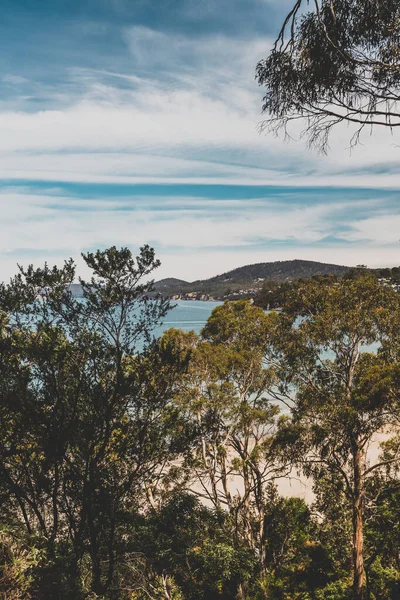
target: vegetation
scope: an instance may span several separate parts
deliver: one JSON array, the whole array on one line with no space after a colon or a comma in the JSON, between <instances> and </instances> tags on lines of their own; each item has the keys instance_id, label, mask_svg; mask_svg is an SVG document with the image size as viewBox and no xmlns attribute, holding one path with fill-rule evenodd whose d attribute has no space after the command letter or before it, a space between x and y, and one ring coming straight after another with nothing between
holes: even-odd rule
<instances>
[{"instance_id":1,"label":"vegetation","mask_svg":"<svg viewBox=\"0 0 400 600\"><path fill-rule=\"evenodd\" d=\"M349 278L354 278L367 272L387 284L400 285L400 267L373 269L369 269L365 266L349 267L302 260L293 260L247 265L209 279L190 283L176 279L165 279L155 282L154 286L156 291L164 297L177 297L193 299L235 300L253 298L257 305L265 309L280 308L284 304L286 293L295 287L297 283L309 279L337 281L340 277Z\"/></svg>"},{"instance_id":2,"label":"vegetation","mask_svg":"<svg viewBox=\"0 0 400 600\"><path fill-rule=\"evenodd\" d=\"M297 282L286 282L282 283L273 280L264 282L263 287L254 295L254 304L266 310L280 309L284 304L286 300L286 296L297 286Z\"/></svg>"},{"instance_id":3,"label":"vegetation","mask_svg":"<svg viewBox=\"0 0 400 600\"><path fill-rule=\"evenodd\" d=\"M292 281L281 282L274 280L265 281L261 287L254 296L254 303L265 310L279 309L286 303L292 292L305 283L306 279L302 277ZM400 284L400 267L373 269L369 269L365 266L360 265L353 268L349 268L341 277L345 280L354 280L367 275L369 278L373 278L382 285L391 287L397 290ZM315 275L310 278L312 281L323 284L339 285L340 280L340 276L332 274L326 275Z\"/></svg>"},{"instance_id":4,"label":"vegetation","mask_svg":"<svg viewBox=\"0 0 400 600\"><path fill-rule=\"evenodd\" d=\"M310 145L326 151L331 130L342 122L354 124L352 144L357 144L361 131L366 127L388 127L392 129L400 127L400 63L399 56L400 20L400 9L398 0L296 0L281 29L270 55L259 63L256 70L258 82L267 89L262 109L270 115L263 127L276 132L287 128L290 123L300 119L306 122L304 132Z\"/></svg>"},{"instance_id":5,"label":"vegetation","mask_svg":"<svg viewBox=\"0 0 400 600\"><path fill-rule=\"evenodd\" d=\"M379 278L386 279L390 282L396 284L400 284L400 267L394 267L392 268L388 268L376 269L372 272Z\"/></svg>"},{"instance_id":6,"label":"vegetation","mask_svg":"<svg viewBox=\"0 0 400 600\"><path fill-rule=\"evenodd\" d=\"M152 283L145 283L158 264L150 247L143 247L135 260L128 249L112 249L83 256L94 277L81 283L84 299L73 296L70 287L75 278L75 264L68 260L62 269L28 267L0 289L0 596L6 600L96 600L183 600L220 599L263 600L394 600L399 594L400 343L399 294L363 270L348 277L305 280L288 288L281 313L268 313L246 301L226 302L214 310L201 334L170 329L159 339L153 339L151 331L168 310L168 302L152 297ZM313 491L307 500L279 495L280 478L306 476ZM380 442L379 457L370 450Z\"/></svg>"},{"instance_id":7,"label":"vegetation","mask_svg":"<svg viewBox=\"0 0 400 600\"><path fill-rule=\"evenodd\" d=\"M265 284L271 282L273 286L278 282L294 281L300 278L309 278L314 276L335 275L343 275L349 271L350 267L303 260L292 260L288 261L279 261L247 265L205 280L198 280L191 283L175 279L165 279L155 283L155 289L166 298L176 295L186 296L192 293L194 297L199 296L210 296L215 299L239 299L236 297L251 298Z\"/></svg>"}]
</instances>

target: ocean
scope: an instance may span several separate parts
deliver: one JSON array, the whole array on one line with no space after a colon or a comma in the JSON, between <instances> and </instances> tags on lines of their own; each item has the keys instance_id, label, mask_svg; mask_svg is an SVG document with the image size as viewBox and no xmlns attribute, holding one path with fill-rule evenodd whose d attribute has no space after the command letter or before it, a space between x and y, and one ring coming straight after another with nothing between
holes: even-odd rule
<instances>
[{"instance_id":1,"label":"ocean","mask_svg":"<svg viewBox=\"0 0 400 600\"><path fill-rule=\"evenodd\" d=\"M164 331L170 328L175 328L187 331L194 330L197 334L204 326L213 309L222 304L222 302L212 301L189 301L179 300L171 302L175 307L167 313L162 324L153 331L156 336L161 336Z\"/></svg>"}]
</instances>

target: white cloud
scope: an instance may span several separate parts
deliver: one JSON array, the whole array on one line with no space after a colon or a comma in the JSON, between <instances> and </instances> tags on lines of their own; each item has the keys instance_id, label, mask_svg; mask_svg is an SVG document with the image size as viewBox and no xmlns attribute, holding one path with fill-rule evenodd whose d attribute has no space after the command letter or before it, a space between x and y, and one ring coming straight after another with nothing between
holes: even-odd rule
<instances>
[{"instance_id":1,"label":"white cloud","mask_svg":"<svg viewBox=\"0 0 400 600\"><path fill-rule=\"evenodd\" d=\"M307 208L280 207L268 202L262 207L259 202L256 210L245 213L240 208L234 205L215 213L212 201L205 202L205 208L200 208L201 200L196 199L196 209L190 209L190 199L183 200L181 205L171 210L171 202L155 209L149 199L147 208L145 201L113 199L93 201L49 194L45 196L9 189L0 194L0 207L2 212L3 234L0 241L0 251L6 253L16 248L36 249L63 249L109 245L116 243L138 245L154 239L161 248L179 245L182 249L191 248L204 249L219 246L223 248L249 245L255 240L287 239L302 242L315 242L328 233L331 227L327 219L343 208L342 204L319 205ZM187 208L182 207L186 201Z\"/></svg>"},{"instance_id":2,"label":"white cloud","mask_svg":"<svg viewBox=\"0 0 400 600\"><path fill-rule=\"evenodd\" d=\"M400 217L394 213L389 220L379 215L373 219L351 219L352 230L343 235L351 244L344 249L323 242L324 238L334 235L345 211L360 208L361 204L369 210L379 209L379 199L364 203L346 200L327 203L322 200L306 208L290 204L280 203L274 198L267 201L257 198L246 202L247 210L236 200L215 201L211 199L187 198L112 197L95 200L65 196L56 188L43 195L24 188L9 188L0 193L0 209L2 213L2 235L0 239L1 277L8 277L14 272L16 262L31 262L33 253L35 262L58 261L72 254L76 259L84 248L106 247L112 245L128 245L135 250L144 243L153 244L164 264L160 276L171 275L192 278L212 275L245 263L298 257L350 264L363 262L372 265L397 263L395 236L385 237L388 221L392 220L391 233L398 231ZM292 248L285 247L286 241Z\"/></svg>"},{"instance_id":3,"label":"white cloud","mask_svg":"<svg viewBox=\"0 0 400 600\"><path fill-rule=\"evenodd\" d=\"M0 112L0 151L1 155L0 176L6 178L93 181L153 181L157 179L182 181L192 177L194 181L211 181L215 176L239 183L289 183L301 185L355 185L379 187L400 187L400 173L393 172L384 177L367 167L386 167L398 160L398 152L387 132L378 132L365 147L356 148L350 157L347 149L348 131L341 132L333 142L331 154L326 158L306 151L302 142L285 143L279 139L259 135L256 129L259 95L244 87L225 84L201 90L202 79L197 86L180 82L180 86L173 87L160 80L150 82L136 77L132 89L120 89L102 81L102 74L93 73L100 81L91 82L83 97L68 108L35 112ZM110 79L118 81L119 75Z\"/></svg>"},{"instance_id":4,"label":"white cloud","mask_svg":"<svg viewBox=\"0 0 400 600\"><path fill-rule=\"evenodd\" d=\"M400 247L400 214L388 214L365 218L353 225L354 229L351 233L346 234L345 238L351 241L374 240L378 243L385 244L395 244L399 247L397 253L399 253Z\"/></svg>"},{"instance_id":5,"label":"white cloud","mask_svg":"<svg viewBox=\"0 0 400 600\"><path fill-rule=\"evenodd\" d=\"M13 74L6 74L1 77L1 79L4 83L16 85L22 84L29 83L29 80L21 76Z\"/></svg>"},{"instance_id":6,"label":"white cloud","mask_svg":"<svg viewBox=\"0 0 400 600\"><path fill-rule=\"evenodd\" d=\"M330 155L324 158L306 150L303 142L285 143L279 139L258 135L262 90L257 89L253 79L256 61L267 54L271 39L248 40L216 36L192 39L136 27L123 32L132 71L112 72L101 63L97 69L70 68L67 88L53 90L50 98L54 108L39 111L0 109L0 179L18 180L126 183L215 183L254 185L331 186L400 188L399 155L388 132L381 129L348 156L349 131L344 127L335 134ZM344 263L391 264L399 262L395 252L400 221L398 215L369 214L371 207L365 203L365 217L351 220L352 229L341 236L349 242L345 247L317 245L323 238L333 235L342 211L355 206L345 198L339 203L318 202L309 208L289 207L260 199L252 201L254 210L251 214L240 201L223 201L228 213L224 222L216 209L218 202L207 199L204 210L152 210L141 203L137 211L125 211L122 199L114 198L94 202L66 197L57 188L40 195L14 188L0 194L2 217L0 228L1 275L10 275L14 270L16 252L27 262L31 251L35 250L35 260L57 260L61 254L78 256L82 248L125 244L135 248L146 242L154 243L165 263L161 275L174 275L189 278L210 275L244 263L297 257ZM266 241L278 239L293 244L291 250L281 245L267 251L252 248L253 240ZM178 200L163 198L165 209Z\"/></svg>"},{"instance_id":7,"label":"white cloud","mask_svg":"<svg viewBox=\"0 0 400 600\"><path fill-rule=\"evenodd\" d=\"M259 135L256 124L261 120L260 111L262 91L256 87L253 77L256 61L268 52L270 40L262 39L248 40L216 36L191 39L187 37L166 34L143 27L133 27L124 32L131 58L132 71L127 73L111 73L100 66L95 70L74 68L70 70L71 97L63 97L60 90L54 90L53 104L56 108L36 112L8 110L0 111L0 177L18 179L98 181L184 181L191 178L195 181L211 181L216 178L237 183L292 183L300 185L343 185L400 186L400 173L393 172L384 177L367 171L369 166L384 166L398 160L398 153L387 131L378 132L349 156L348 146L349 132L346 127L337 130L329 157L322 157L305 150L303 142L284 143L281 139ZM158 60L163 68L156 68Z\"/></svg>"}]
</instances>

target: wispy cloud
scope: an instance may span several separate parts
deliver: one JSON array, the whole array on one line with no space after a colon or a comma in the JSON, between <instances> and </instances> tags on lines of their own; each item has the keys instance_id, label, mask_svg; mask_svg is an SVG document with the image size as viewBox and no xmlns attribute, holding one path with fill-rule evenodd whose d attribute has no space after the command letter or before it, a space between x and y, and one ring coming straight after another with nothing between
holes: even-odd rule
<instances>
[{"instance_id":1,"label":"wispy cloud","mask_svg":"<svg viewBox=\"0 0 400 600\"><path fill-rule=\"evenodd\" d=\"M346 191L334 194L327 202L328 191L315 192L307 207L293 196L282 194L277 190L270 190L267 196L242 200L216 197L210 193L204 197L183 196L169 197L155 195L156 190L149 194L142 195L125 190L123 195L97 197L94 190L91 198L79 193L68 194L63 188L39 189L10 186L0 193L0 208L2 212L2 235L0 245L3 272L10 276L17 259L27 261L29 256L58 260L71 254L77 257L82 249L104 247L112 244L138 246L148 242L154 245L165 263L161 274L191 277L191 260L196 259L199 271L196 276L213 274L225 270L225 266L255 261L298 256L319 258L330 255L332 260L348 263L366 262L366 255L372 260L370 264L395 263L400 212L394 203L392 195L361 200L362 191L358 190L358 198L345 197ZM391 212L390 218L383 214L385 210ZM379 256L375 250L379 247L383 253Z\"/></svg>"},{"instance_id":2,"label":"wispy cloud","mask_svg":"<svg viewBox=\"0 0 400 600\"><path fill-rule=\"evenodd\" d=\"M26 78L19 75L7 74L6 74L1 77L1 81L4 83L14 85L26 84L29 83L29 79Z\"/></svg>"},{"instance_id":3,"label":"wispy cloud","mask_svg":"<svg viewBox=\"0 0 400 600\"><path fill-rule=\"evenodd\" d=\"M169 180L178 182L192 176L195 181L210 181L217 177L247 183L254 181L277 183L297 180L299 184L352 185L400 186L400 174L393 163L395 150L387 133L382 132L369 140L368 146L354 150L350 158L339 132L328 158L305 152L303 142L285 144L282 140L258 135L257 124L260 120L260 91L253 82L254 65L269 47L266 39L236 39L220 35L193 39L152 30L147 27L137 26L120 31L131 57L131 72L106 71L100 63L97 69L70 67L63 92L46 89L53 106L44 110L7 110L0 113L0 129L1 177L36 178L55 180L116 181ZM392 164L383 182L379 169Z\"/></svg>"},{"instance_id":4,"label":"wispy cloud","mask_svg":"<svg viewBox=\"0 0 400 600\"><path fill-rule=\"evenodd\" d=\"M255 63L269 52L276 24L290 4L289 0L278 4L267 0L238 0L233 11L231 2L175 0L155 12L154 3L119 0L112 8L109 2L83 1L81 20L64 14L61 30L50 14L38 14L37 19L52 24L32 46L36 57L0 66L0 84L4 92L0 101L0 178L6 186L1 193L0 251L3 272L8 274L15 260L77 254L83 249L109 245L153 243L165 261L164 274L190 277L190 261L195 261L198 276L253 261L292 257L319 258L335 262L395 263L399 220L396 191L400 189L400 173L396 147L388 131L380 131L351 153L347 149L348 130L337 130L328 158L306 151L302 139L286 144L283 140L258 134L262 93L254 80ZM139 185L153 189L148 195L117 193L121 186ZM85 184L92 194L68 193L66 181L72 185ZM281 191L259 194L255 187L275 186ZM226 186L241 187L240 197L230 192ZM292 185L288 202L285 189ZM26 34L32 43L34 30ZM226 15L222 19L222 5L226 6ZM191 186L190 194L181 190Z\"/></svg>"}]
</instances>

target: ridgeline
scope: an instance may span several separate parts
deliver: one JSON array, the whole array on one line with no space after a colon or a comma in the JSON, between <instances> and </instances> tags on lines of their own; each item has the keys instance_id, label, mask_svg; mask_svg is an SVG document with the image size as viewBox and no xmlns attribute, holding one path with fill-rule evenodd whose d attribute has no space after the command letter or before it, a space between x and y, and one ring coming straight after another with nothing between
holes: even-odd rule
<instances>
[{"instance_id":1,"label":"ridgeline","mask_svg":"<svg viewBox=\"0 0 400 600\"><path fill-rule=\"evenodd\" d=\"M246 265L207 279L189 282L173 278L168 278L155 282L155 290L164 296L174 299L181 299L218 300L251 297L262 289L266 282L288 283L302 278L307 279L317 276L332 275L341 276L350 271L351 267L304 260L281 261L269 262Z\"/></svg>"}]
</instances>

